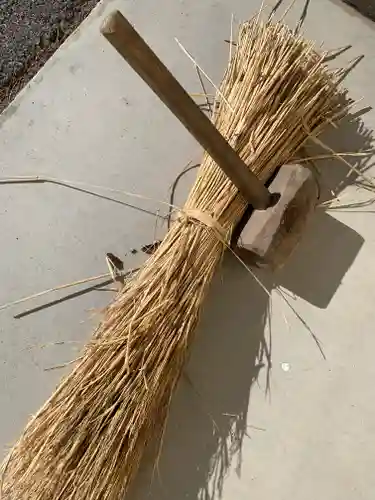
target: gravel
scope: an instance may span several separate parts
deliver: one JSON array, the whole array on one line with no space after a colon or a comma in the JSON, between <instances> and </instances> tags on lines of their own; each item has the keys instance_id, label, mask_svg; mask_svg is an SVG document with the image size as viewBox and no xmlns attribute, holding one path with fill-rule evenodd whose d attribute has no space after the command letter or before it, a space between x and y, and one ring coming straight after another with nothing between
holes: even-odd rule
<instances>
[{"instance_id":1,"label":"gravel","mask_svg":"<svg viewBox=\"0 0 375 500\"><path fill-rule=\"evenodd\" d=\"M0 113L12 100L19 91L42 66L59 46L89 13L99 0L0 0Z\"/></svg>"}]
</instances>

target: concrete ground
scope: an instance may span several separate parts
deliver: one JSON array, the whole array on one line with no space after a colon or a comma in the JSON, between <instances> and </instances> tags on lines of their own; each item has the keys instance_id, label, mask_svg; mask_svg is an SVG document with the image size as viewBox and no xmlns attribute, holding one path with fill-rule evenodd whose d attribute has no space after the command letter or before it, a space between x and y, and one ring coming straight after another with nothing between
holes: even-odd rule
<instances>
[{"instance_id":1,"label":"concrete ground","mask_svg":"<svg viewBox=\"0 0 375 500\"><path fill-rule=\"evenodd\" d=\"M227 258L207 302L187 372L190 382L182 380L174 401L157 475L145 466L130 497L160 500L201 499L290 499L371 500L375 486L375 394L374 390L375 310L373 303L375 234L372 204L317 212L298 250L281 273L260 276L271 295L271 300L242 267ZM227 65L231 13L238 21L251 17L260 6L243 0L194 2L167 0L160 2L115 0L102 2L0 117L0 177L35 175L85 182L85 189L104 196L95 196L51 183L1 185L0 208L1 259L0 264L0 304L62 284L107 272L104 256L109 251L123 258L126 268L136 267L145 255L134 250L162 235L163 205L92 187L105 186L140 194L156 200L168 200L170 185L187 162L199 160L200 148L98 33L102 18L115 7L121 9L190 92L201 91L194 69L173 40L177 36L217 83ZM86 284L77 289L69 289L0 311L0 445L3 452L15 440L30 417L50 394L66 369L47 369L73 359L98 320L99 312L111 299L113 292ZM339 151L357 151L373 147L375 63L375 32L372 23L339 2L316 0L310 5L304 28L306 35L331 48L353 45L340 59L342 65L362 53L366 56L345 81L353 99L364 98L340 128L327 134L326 141ZM326 161L323 186L342 192L341 204L370 200L372 193L355 189L340 162ZM286 298L321 342L324 360L310 333L275 290L280 286ZM371 158L354 157L350 160L356 169L371 175ZM184 199L192 178L187 177L179 188L177 203ZM288 17L291 24L299 16L301 7L298 2Z\"/></svg>"}]
</instances>

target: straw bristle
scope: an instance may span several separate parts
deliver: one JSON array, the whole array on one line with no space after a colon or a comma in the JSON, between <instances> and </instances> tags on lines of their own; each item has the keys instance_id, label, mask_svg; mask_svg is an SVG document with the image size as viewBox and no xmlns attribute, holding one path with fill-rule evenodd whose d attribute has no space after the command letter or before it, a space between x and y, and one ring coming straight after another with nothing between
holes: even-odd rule
<instances>
[{"instance_id":1,"label":"straw bristle","mask_svg":"<svg viewBox=\"0 0 375 500\"><path fill-rule=\"evenodd\" d=\"M225 247L216 230L189 216L191 210L197 210L212 217L229 235L247 207L236 188L206 154L183 212L176 219L160 247L108 308L102 322L73 372L64 380L50 399L31 421L9 456L3 475L3 498L11 500L118 500L127 490L138 468L145 449L149 442L161 436L172 396L188 354L204 298ZM341 110L336 88L336 76L324 67L323 60L314 50L312 44L295 35L284 25L252 21L241 26L236 52L233 56L220 89L225 99L218 97L219 107L215 114L215 124L237 152L262 181L269 179L278 167L292 158L311 133L315 133Z\"/></svg>"}]
</instances>

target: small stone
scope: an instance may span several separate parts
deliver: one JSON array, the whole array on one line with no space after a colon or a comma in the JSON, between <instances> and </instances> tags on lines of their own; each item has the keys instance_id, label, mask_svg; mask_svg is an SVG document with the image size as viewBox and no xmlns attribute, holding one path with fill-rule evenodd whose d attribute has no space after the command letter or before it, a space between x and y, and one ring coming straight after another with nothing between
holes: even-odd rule
<instances>
[{"instance_id":1,"label":"small stone","mask_svg":"<svg viewBox=\"0 0 375 500\"><path fill-rule=\"evenodd\" d=\"M56 40L58 36L58 29L55 27L53 27L50 32L50 39L51 43L54 43Z\"/></svg>"},{"instance_id":2,"label":"small stone","mask_svg":"<svg viewBox=\"0 0 375 500\"><path fill-rule=\"evenodd\" d=\"M70 21L72 18L73 20L74 15L74 11L70 9L65 12L65 20Z\"/></svg>"},{"instance_id":3,"label":"small stone","mask_svg":"<svg viewBox=\"0 0 375 500\"><path fill-rule=\"evenodd\" d=\"M49 46L50 42L50 37L49 33L43 33L40 38L40 42L39 44L41 48L46 48Z\"/></svg>"},{"instance_id":4,"label":"small stone","mask_svg":"<svg viewBox=\"0 0 375 500\"><path fill-rule=\"evenodd\" d=\"M23 66L22 62L16 61L13 64L13 73L16 74L23 70L24 64Z\"/></svg>"},{"instance_id":5,"label":"small stone","mask_svg":"<svg viewBox=\"0 0 375 500\"><path fill-rule=\"evenodd\" d=\"M68 27L68 23L63 19L62 19L59 24L60 29L62 33L65 33L67 31Z\"/></svg>"}]
</instances>

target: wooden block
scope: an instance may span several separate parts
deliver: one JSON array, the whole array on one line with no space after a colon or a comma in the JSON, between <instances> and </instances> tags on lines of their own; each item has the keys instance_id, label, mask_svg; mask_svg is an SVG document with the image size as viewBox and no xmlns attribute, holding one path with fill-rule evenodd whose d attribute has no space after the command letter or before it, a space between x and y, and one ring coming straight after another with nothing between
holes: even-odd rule
<instances>
[{"instance_id":1,"label":"wooden block","mask_svg":"<svg viewBox=\"0 0 375 500\"><path fill-rule=\"evenodd\" d=\"M281 268L300 240L303 230L317 203L318 195L318 185L313 172L307 165L295 164L288 164L282 166L269 188L270 193L280 193L280 199L275 205L265 210L254 210L249 220L243 229L238 242L238 252L240 256L261 267L269 267L273 269Z\"/></svg>"}]
</instances>

